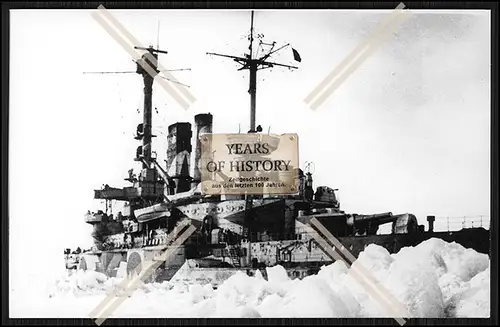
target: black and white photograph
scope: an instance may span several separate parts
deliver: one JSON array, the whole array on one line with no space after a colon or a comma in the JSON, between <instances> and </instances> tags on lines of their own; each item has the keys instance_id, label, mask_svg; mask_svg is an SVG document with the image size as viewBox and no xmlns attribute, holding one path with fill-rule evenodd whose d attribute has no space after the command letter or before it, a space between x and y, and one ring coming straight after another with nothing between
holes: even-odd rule
<instances>
[{"instance_id":1,"label":"black and white photograph","mask_svg":"<svg viewBox=\"0 0 500 327\"><path fill-rule=\"evenodd\" d=\"M91 318L98 326L113 318L390 318L402 326L411 318L491 318L491 275L491 66L491 11L484 9L415 9L403 2L391 9L116 9L103 4L91 9L9 9L8 224L9 318Z\"/></svg>"}]
</instances>

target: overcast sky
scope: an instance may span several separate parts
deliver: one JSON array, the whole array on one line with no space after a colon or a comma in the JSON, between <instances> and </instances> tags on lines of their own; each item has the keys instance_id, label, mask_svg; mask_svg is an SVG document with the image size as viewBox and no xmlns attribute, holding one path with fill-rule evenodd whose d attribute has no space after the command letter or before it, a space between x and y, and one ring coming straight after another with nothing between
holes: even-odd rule
<instances>
[{"instance_id":1,"label":"overcast sky","mask_svg":"<svg viewBox=\"0 0 500 327\"><path fill-rule=\"evenodd\" d=\"M314 161L314 186L327 185L339 189L341 208L351 213L412 212L424 223L426 215L447 216L490 215L490 18L488 11L416 12L365 61L317 111L311 110L303 101L310 91L366 37L389 12L385 11L260 11L255 12L256 33L264 33L264 42L291 43L303 58L297 71L280 68L258 72L257 123L274 133L299 133L300 162ZM23 264L19 257L41 243L54 258L62 255L63 248L89 244L91 228L82 219L87 209L96 210L99 203L93 200L93 190L106 183L118 187L126 186L127 169L137 166L133 159L138 142L132 136L142 117L142 80L137 74L97 75L82 74L89 71L132 71L136 68L129 55L92 17L89 11L24 11L11 11L10 47L9 188L11 265ZM238 72L235 61L205 55L207 51L242 56L247 50L246 36L250 27L250 12L244 11L110 11L145 46L157 43L158 20L160 24L160 47L170 53L160 56L160 64L169 69L190 67L193 71L172 73L182 82L191 85L190 91L198 100L186 111L156 84L154 94L154 131L158 137L152 143L160 158L165 158L167 126L178 121L192 122L195 114L209 112L214 115L214 132L219 133L246 131L249 125L248 71ZM289 47L274 57L279 63L295 64Z\"/></svg>"}]
</instances>

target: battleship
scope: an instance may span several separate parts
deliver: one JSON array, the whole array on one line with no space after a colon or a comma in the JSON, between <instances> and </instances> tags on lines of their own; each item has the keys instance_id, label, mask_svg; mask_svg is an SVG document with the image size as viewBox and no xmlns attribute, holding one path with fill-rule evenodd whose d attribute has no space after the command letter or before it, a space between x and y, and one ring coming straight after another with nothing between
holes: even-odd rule
<instances>
[{"instance_id":1,"label":"battleship","mask_svg":"<svg viewBox=\"0 0 500 327\"><path fill-rule=\"evenodd\" d=\"M137 72L144 80L143 121L137 127L134 139L140 143L132 160L143 166L137 176L131 168L126 179L130 186L114 187L105 184L103 188L94 191L94 199L105 200L106 206L94 212L89 210L84 216L84 223L92 225L94 244L90 250L64 250L66 269L95 270L111 277L136 275L141 272L146 261L159 257L165 249L173 244L172 233L189 225L196 228L181 245L176 246L168 260L159 263L147 281L158 282L175 279L186 279L200 283L209 282L215 287L240 270L252 276L258 269L266 276L265 268L277 265L284 267L291 278L300 278L317 273L321 266L334 262L324 247L313 238L308 230L315 218L356 258L370 243L379 245L396 254L402 247L413 246L431 238L439 238L449 242L455 242L479 252L489 254L490 241L489 231L481 227L442 232L434 231L435 216L426 216L428 226L418 224L417 216L407 212L395 214L388 212L368 214L349 213L342 210L334 187L315 183L310 167L298 168L298 191L292 194L230 195L207 195L202 192L202 177L200 166L202 154L200 137L213 133L214 116L208 112L194 115L194 124L187 122L177 122L168 126L166 163L162 166L152 149L152 87L155 77L143 68L148 63L158 75L158 54L167 52L152 47L139 49L145 53L137 63ZM206 54L232 59L250 71L250 133L262 133L262 127L255 124L257 70L278 66L294 69L298 67L269 61L270 55L289 46L274 49L275 45L263 56L255 57L251 48L254 40L252 11L249 53L242 57L212 53ZM386 224L392 224L391 234L378 235L379 227ZM292 47L294 60L300 62L300 55ZM113 207L117 202L119 209ZM192 154L194 159L191 167Z\"/></svg>"}]
</instances>

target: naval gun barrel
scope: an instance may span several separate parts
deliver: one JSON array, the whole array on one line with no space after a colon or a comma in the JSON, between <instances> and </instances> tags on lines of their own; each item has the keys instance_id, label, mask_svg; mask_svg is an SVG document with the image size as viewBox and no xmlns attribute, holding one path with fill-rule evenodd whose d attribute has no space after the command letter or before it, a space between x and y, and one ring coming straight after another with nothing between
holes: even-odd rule
<instances>
[{"instance_id":1,"label":"naval gun barrel","mask_svg":"<svg viewBox=\"0 0 500 327\"><path fill-rule=\"evenodd\" d=\"M348 220L348 224L354 228L355 233L364 234L365 232L369 235L374 235L377 233L379 226L388 223L396 221L398 218L398 216L393 216L392 212L384 212L386 213L381 213L369 215L360 215L356 214L352 215L352 218Z\"/></svg>"},{"instance_id":2,"label":"naval gun barrel","mask_svg":"<svg viewBox=\"0 0 500 327\"><path fill-rule=\"evenodd\" d=\"M397 216L393 216L392 212L384 212L386 213L381 213L369 215L355 215L354 218L354 224L361 223L376 223L380 225L383 224L387 223L392 222L397 219Z\"/></svg>"}]
</instances>

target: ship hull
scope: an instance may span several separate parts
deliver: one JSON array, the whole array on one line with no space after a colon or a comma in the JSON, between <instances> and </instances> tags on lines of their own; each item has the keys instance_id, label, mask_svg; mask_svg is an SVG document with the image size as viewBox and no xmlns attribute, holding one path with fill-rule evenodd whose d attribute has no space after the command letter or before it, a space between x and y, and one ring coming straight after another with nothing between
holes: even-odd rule
<instances>
[{"instance_id":1,"label":"ship hull","mask_svg":"<svg viewBox=\"0 0 500 327\"><path fill-rule=\"evenodd\" d=\"M199 257L201 246L196 244L183 245L145 281L150 282L175 281L204 284L209 283L216 287L229 277L239 272L253 275L256 270L260 270L263 276L266 276L265 268L280 265L284 267L290 278L301 278L318 272L321 266L330 264L334 261L314 242L308 241L287 240L283 241L256 242L251 244L252 250L252 260L245 256L239 257L237 265L225 249L209 250L204 258ZM449 242L455 242L465 247L489 255L490 239L490 232L482 228L474 228L451 232L429 232L412 235L405 234L397 235L382 235L343 237L338 238L341 244L356 258L369 244L374 244L384 247L390 254L397 253L402 247L412 247L432 238L437 238ZM135 249L108 251L97 251L84 254L79 261L78 269L95 270L112 277L122 277L138 275L144 268L144 262L160 256L164 247L160 245Z\"/></svg>"}]
</instances>

